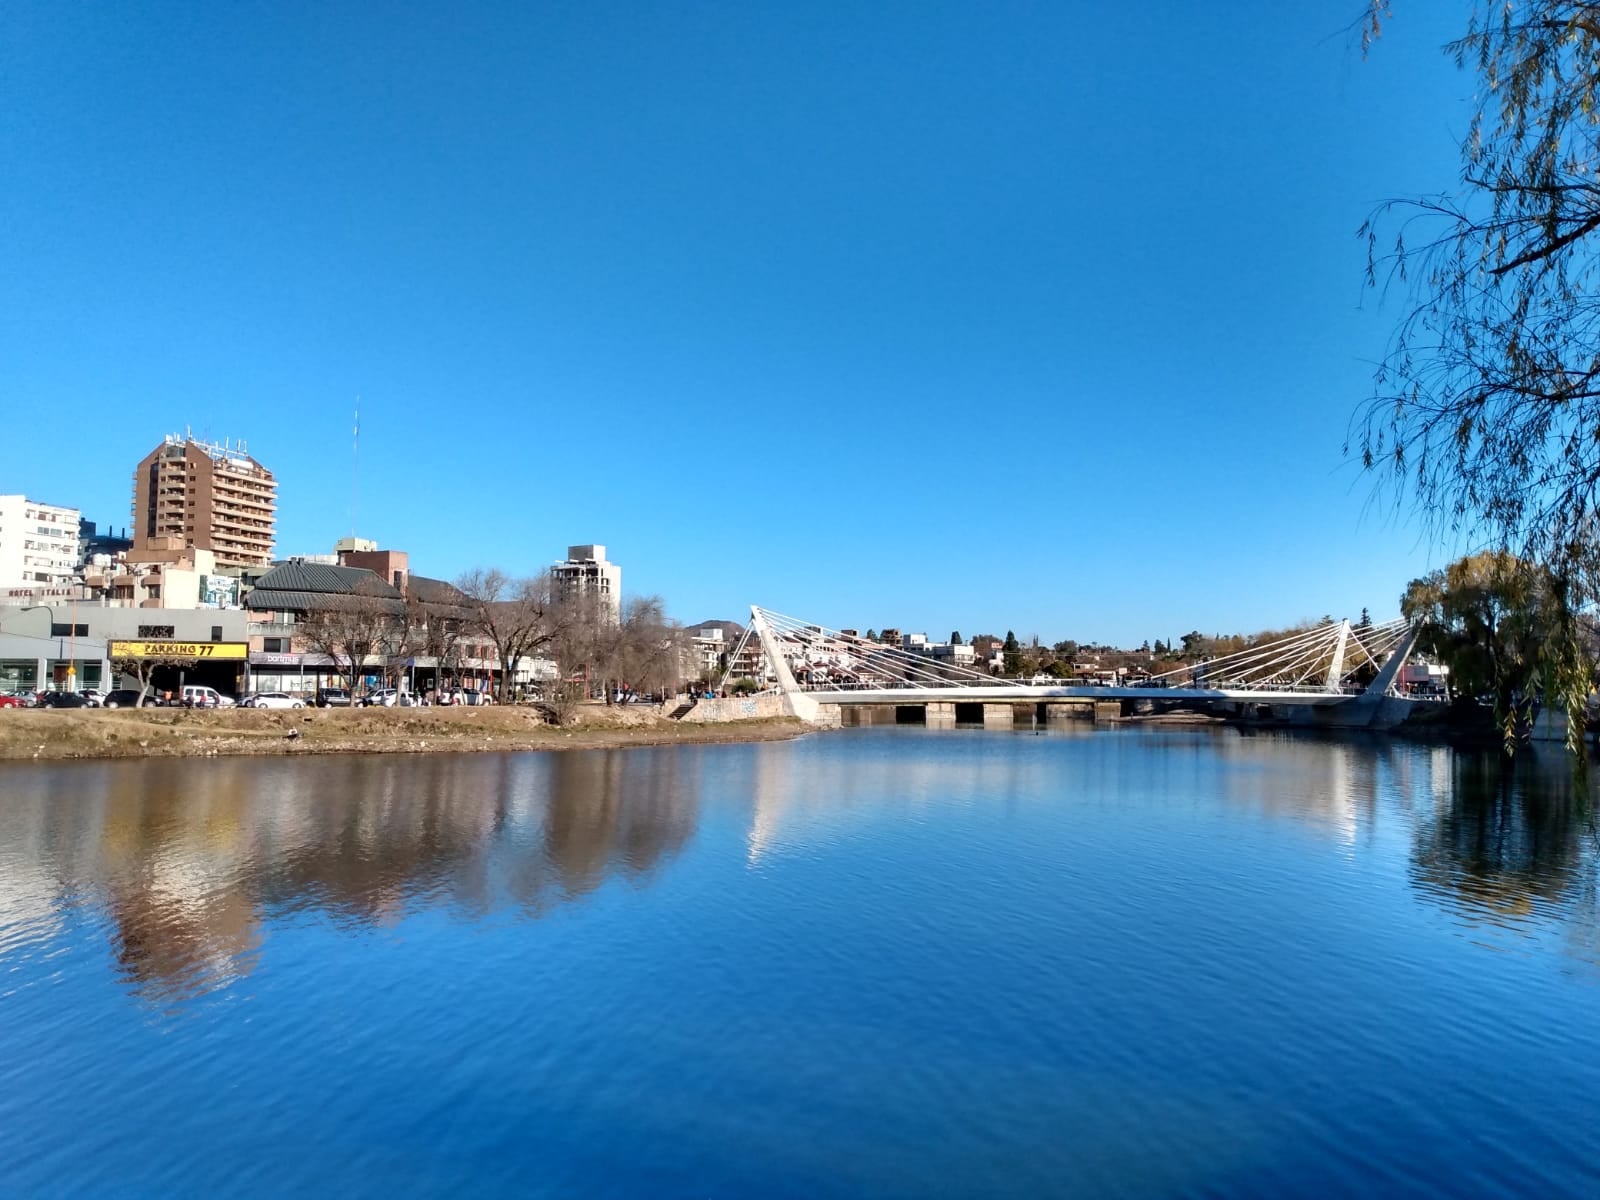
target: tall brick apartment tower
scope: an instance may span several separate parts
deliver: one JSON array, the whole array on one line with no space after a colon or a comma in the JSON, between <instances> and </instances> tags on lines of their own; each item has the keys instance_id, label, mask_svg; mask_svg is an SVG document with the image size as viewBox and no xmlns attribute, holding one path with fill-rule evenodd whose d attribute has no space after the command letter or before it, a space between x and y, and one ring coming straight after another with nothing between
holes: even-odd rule
<instances>
[{"instance_id":1,"label":"tall brick apartment tower","mask_svg":"<svg viewBox=\"0 0 1600 1200\"><path fill-rule=\"evenodd\" d=\"M245 452L243 441L233 447L198 441L187 435L170 435L140 462L135 472L132 512L134 558L142 552L165 551L193 547L213 551L218 566L265 566L271 562L275 529L276 483L272 473Z\"/></svg>"}]
</instances>

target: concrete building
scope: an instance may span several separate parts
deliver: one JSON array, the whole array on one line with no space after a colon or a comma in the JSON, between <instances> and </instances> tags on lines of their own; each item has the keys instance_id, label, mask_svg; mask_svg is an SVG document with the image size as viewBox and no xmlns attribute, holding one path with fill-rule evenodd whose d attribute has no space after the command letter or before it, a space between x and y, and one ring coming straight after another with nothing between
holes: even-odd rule
<instances>
[{"instance_id":1,"label":"concrete building","mask_svg":"<svg viewBox=\"0 0 1600 1200\"><path fill-rule=\"evenodd\" d=\"M606 560L604 544L569 545L567 561L552 565L551 573L557 594L567 599L586 597L593 599L612 624L620 623L621 595L621 566Z\"/></svg>"},{"instance_id":2,"label":"concrete building","mask_svg":"<svg viewBox=\"0 0 1600 1200\"><path fill-rule=\"evenodd\" d=\"M976 663L976 650L968 643L930 643L923 651L935 660L962 667L974 667Z\"/></svg>"},{"instance_id":3,"label":"concrete building","mask_svg":"<svg viewBox=\"0 0 1600 1200\"><path fill-rule=\"evenodd\" d=\"M714 626L691 633L686 642L687 653L685 657L684 673L691 678L720 679L724 667L725 655L734 648L726 641L722 627Z\"/></svg>"},{"instance_id":4,"label":"concrete building","mask_svg":"<svg viewBox=\"0 0 1600 1200\"><path fill-rule=\"evenodd\" d=\"M110 528L102 532L98 531L96 522L80 519L79 524L80 545L79 566L88 566L99 556L112 559L132 549L132 540L126 528L116 531Z\"/></svg>"},{"instance_id":5,"label":"concrete building","mask_svg":"<svg viewBox=\"0 0 1600 1200\"><path fill-rule=\"evenodd\" d=\"M80 559L80 512L76 509L33 501L20 494L0 495L0 586L59 588L72 584Z\"/></svg>"},{"instance_id":6,"label":"concrete building","mask_svg":"<svg viewBox=\"0 0 1600 1200\"><path fill-rule=\"evenodd\" d=\"M91 686L107 690L121 685L113 670L116 659L154 658L172 665L161 668L157 686L168 691L182 682L209 685L226 694L238 695L248 686L246 629L247 615L243 610L151 610L80 603L0 612L0 692L15 694L47 689L80 691Z\"/></svg>"},{"instance_id":7,"label":"concrete building","mask_svg":"<svg viewBox=\"0 0 1600 1200\"><path fill-rule=\"evenodd\" d=\"M151 545L103 566L96 563L86 568L83 580L88 596L113 607L160 608L183 610L202 608L230 608L239 606L239 579L220 574L215 553L209 550L183 545L178 537L151 539Z\"/></svg>"},{"instance_id":8,"label":"concrete building","mask_svg":"<svg viewBox=\"0 0 1600 1200\"><path fill-rule=\"evenodd\" d=\"M359 550L341 544L337 566L300 560L281 563L256 579L245 601L249 614L250 662L255 690L275 690L308 697L319 687L344 684L340 664L329 651L342 654L347 667L354 652L350 640L334 630L320 637L307 635L308 624L322 614L363 610L386 619L381 632L361 634L359 621L350 628L364 648L358 672L363 690L394 682L420 694L441 689L489 690L503 673L494 643L472 625L472 609L466 597L450 583L410 573L406 551L380 551L369 541ZM511 683L526 686L553 675L555 665L541 659L523 658Z\"/></svg>"},{"instance_id":9,"label":"concrete building","mask_svg":"<svg viewBox=\"0 0 1600 1200\"><path fill-rule=\"evenodd\" d=\"M272 473L246 453L242 441L237 447L199 441L187 436L170 435L141 461L134 475L132 557L139 558L146 550L190 547L212 551L221 567L265 566L271 561L275 527L276 483Z\"/></svg>"}]
</instances>

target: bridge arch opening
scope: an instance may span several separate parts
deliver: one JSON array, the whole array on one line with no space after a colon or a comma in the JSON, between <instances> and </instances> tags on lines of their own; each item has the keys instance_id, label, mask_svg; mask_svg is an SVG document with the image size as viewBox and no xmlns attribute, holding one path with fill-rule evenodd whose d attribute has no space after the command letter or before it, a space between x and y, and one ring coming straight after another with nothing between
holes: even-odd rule
<instances>
[{"instance_id":1,"label":"bridge arch opening","mask_svg":"<svg viewBox=\"0 0 1600 1200\"><path fill-rule=\"evenodd\" d=\"M926 706L921 704L914 705L895 705L895 724L900 725L926 725Z\"/></svg>"}]
</instances>

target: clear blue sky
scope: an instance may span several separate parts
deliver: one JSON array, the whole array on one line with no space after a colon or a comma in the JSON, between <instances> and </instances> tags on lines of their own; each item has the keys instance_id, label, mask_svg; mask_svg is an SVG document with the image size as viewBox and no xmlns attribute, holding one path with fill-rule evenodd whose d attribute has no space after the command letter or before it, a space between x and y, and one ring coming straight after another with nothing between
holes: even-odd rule
<instances>
[{"instance_id":1,"label":"clear blue sky","mask_svg":"<svg viewBox=\"0 0 1600 1200\"><path fill-rule=\"evenodd\" d=\"M1340 448L1393 316L1362 291L1357 226L1380 199L1453 186L1472 81L1438 52L1467 6L1405 2L1368 61L1348 28L1362 0L1203 4L74 4L10 2L0 16L0 485L125 524L133 464L170 430L243 438L281 480L279 553L325 552L351 528L351 407L362 397L359 533L411 552L414 570L449 577L480 563L531 572L575 542L605 541L632 591L661 592L679 618L741 617L751 601L825 623L1119 640L1255 628L1310 616L1393 612L1406 579L1443 561L1408 522L1376 510Z\"/></svg>"}]
</instances>

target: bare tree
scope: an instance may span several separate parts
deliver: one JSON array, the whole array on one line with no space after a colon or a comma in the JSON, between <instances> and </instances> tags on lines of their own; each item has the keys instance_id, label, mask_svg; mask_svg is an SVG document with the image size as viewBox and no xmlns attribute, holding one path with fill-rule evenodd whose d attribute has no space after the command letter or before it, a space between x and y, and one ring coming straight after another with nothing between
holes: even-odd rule
<instances>
[{"instance_id":1,"label":"bare tree","mask_svg":"<svg viewBox=\"0 0 1600 1200\"><path fill-rule=\"evenodd\" d=\"M306 614L297 625L297 634L316 652L329 658L338 674L353 694L364 667L377 657L385 668L398 637L397 629L404 624L402 605L394 599L358 589L355 594L328 596L326 606Z\"/></svg>"},{"instance_id":2,"label":"bare tree","mask_svg":"<svg viewBox=\"0 0 1600 1200\"><path fill-rule=\"evenodd\" d=\"M446 671L455 666L461 636L468 619L470 610L450 605L425 603L408 598L408 605L414 605L418 611L413 612L412 619L421 622L422 632L420 651L423 655L433 658L435 662L436 687L442 691Z\"/></svg>"},{"instance_id":3,"label":"bare tree","mask_svg":"<svg viewBox=\"0 0 1600 1200\"><path fill-rule=\"evenodd\" d=\"M155 658L146 658L128 656L115 659L112 664L114 671L122 675L132 675L139 681L140 693L135 706L139 708L144 707L155 672L162 667L170 667L181 668L192 664L196 660L190 659L165 657Z\"/></svg>"},{"instance_id":4,"label":"bare tree","mask_svg":"<svg viewBox=\"0 0 1600 1200\"><path fill-rule=\"evenodd\" d=\"M665 690L675 686L682 674L684 636L681 627L666 617L663 600L658 596L632 597L626 602L619 623L604 632L601 639L606 651L607 698L618 683L634 691Z\"/></svg>"},{"instance_id":5,"label":"bare tree","mask_svg":"<svg viewBox=\"0 0 1600 1200\"><path fill-rule=\"evenodd\" d=\"M514 677L521 663L557 638L561 617L549 573L517 579L497 569L479 568L461 577L455 585L466 598L471 628L485 637L494 645L501 669L498 698L502 704L510 700Z\"/></svg>"}]
</instances>

